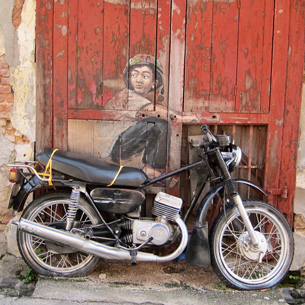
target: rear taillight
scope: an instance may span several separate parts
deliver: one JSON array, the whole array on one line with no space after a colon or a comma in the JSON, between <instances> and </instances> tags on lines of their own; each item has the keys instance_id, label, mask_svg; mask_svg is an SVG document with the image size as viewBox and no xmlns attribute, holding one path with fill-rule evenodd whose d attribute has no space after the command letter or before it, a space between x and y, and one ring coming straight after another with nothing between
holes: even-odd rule
<instances>
[{"instance_id":1,"label":"rear taillight","mask_svg":"<svg viewBox=\"0 0 305 305\"><path fill-rule=\"evenodd\" d=\"M9 177L9 181L12 183L17 183L19 179L19 173L17 169L16 168L12 168L11 170L10 168Z\"/></svg>"}]
</instances>

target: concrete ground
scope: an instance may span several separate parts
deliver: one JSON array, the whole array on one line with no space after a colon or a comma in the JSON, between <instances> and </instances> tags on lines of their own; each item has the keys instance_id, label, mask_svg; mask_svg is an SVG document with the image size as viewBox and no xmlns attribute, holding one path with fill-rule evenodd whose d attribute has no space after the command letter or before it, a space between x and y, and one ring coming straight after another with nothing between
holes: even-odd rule
<instances>
[{"instance_id":1,"label":"concrete ground","mask_svg":"<svg viewBox=\"0 0 305 305\"><path fill-rule=\"evenodd\" d=\"M18 255L7 253L7 245L4 232L0 234L0 304L14 304L18 305L29 304L41 304L48 305L59 304L63 305L84 304L124 304L158 305L219 304L233 305L244 304L259 305L284 304L305 304L305 284L300 289L275 287L271 289L260 291L241 291L230 289L218 280L212 270L204 270L188 265L183 261L160 264L156 263L140 263L136 266L132 266L127 262L116 262L102 261L100 267L90 275L86 277L70 279L38 277L35 282L26 283L32 278L28 267Z\"/></svg>"}]
</instances>

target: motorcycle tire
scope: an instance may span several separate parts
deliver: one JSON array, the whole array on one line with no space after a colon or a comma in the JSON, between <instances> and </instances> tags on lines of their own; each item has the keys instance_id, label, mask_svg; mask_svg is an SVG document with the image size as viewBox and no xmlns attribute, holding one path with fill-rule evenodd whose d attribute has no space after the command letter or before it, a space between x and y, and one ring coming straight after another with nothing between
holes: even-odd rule
<instances>
[{"instance_id":1,"label":"motorcycle tire","mask_svg":"<svg viewBox=\"0 0 305 305\"><path fill-rule=\"evenodd\" d=\"M89 273L95 269L99 261L98 257L88 254L76 251L70 248L59 245L45 240L39 237L17 230L17 243L21 254L26 263L37 273L46 276L75 277L82 276ZM68 204L70 203L70 194L62 192L48 193L32 201L22 213L21 218L47 225L51 224L54 228L63 229L67 215ZM99 219L95 211L87 202L84 198L80 197L78 209L76 215L75 223L78 229L85 225L98 224Z\"/></svg>"},{"instance_id":2,"label":"motorcycle tire","mask_svg":"<svg viewBox=\"0 0 305 305\"><path fill-rule=\"evenodd\" d=\"M261 252L251 244L250 238L239 212L236 206L231 206L225 211L220 214L213 224L210 235L212 265L215 272L221 280L226 281L229 286L239 289L246 290L264 289L274 286L283 280L289 270L293 258L294 246L293 235L290 227L284 216L274 207L264 202L258 201L244 201L244 206L248 216L252 224L259 242Z\"/></svg>"}]
</instances>

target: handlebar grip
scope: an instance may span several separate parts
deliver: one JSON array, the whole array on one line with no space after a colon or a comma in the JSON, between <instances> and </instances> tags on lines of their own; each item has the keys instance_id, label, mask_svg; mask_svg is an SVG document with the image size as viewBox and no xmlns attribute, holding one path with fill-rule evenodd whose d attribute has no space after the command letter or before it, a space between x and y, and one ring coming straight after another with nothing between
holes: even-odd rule
<instances>
[{"instance_id":1,"label":"handlebar grip","mask_svg":"<svg viewBox=\"0 0 305 305\"><path fill-rule=\"evenodd\" d=\"M203 134L207 134L209 130L207 125L202 125L201 128L201 130Z\"/></svg>"}]
</instances>

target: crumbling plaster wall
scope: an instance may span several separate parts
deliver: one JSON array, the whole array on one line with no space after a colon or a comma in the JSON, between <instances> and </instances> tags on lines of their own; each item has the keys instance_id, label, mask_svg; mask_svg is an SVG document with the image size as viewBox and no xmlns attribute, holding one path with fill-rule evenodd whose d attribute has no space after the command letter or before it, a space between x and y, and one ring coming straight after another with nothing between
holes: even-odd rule
<instances>
[{"instance_id":1,"label":"crumbling plaster wall","mask_svg":"<svg viewBox=\"0 0 305 305\"><path fill-rule=\"evenodd\" d=\"M11 212L7 210L7 205L10 192L11 186L8 180L8 170L6 164L15 160L29 160L33 158L33 152L35 137L35 99L35 92L36 88L35 81L35 22L36 0L0 0L0 106L0 230L4 229L5 225L11 217Z\"/></svg>"}]
</instances>

